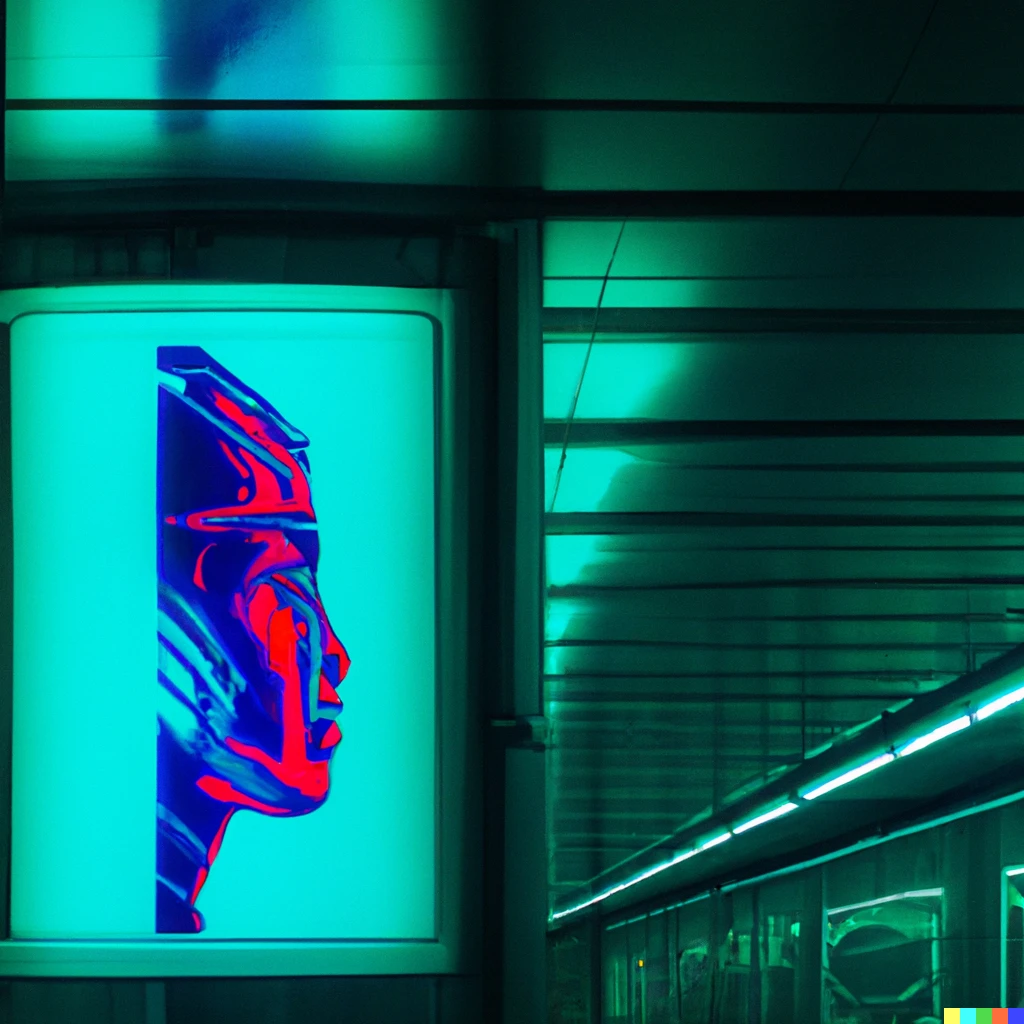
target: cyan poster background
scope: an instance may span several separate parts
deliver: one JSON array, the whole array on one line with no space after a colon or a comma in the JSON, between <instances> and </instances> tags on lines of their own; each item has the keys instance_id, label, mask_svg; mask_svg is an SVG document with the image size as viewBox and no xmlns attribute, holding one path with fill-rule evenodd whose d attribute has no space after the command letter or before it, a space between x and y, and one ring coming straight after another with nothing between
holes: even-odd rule
<instances>
[{"instance_id":1,"label":"cyan poster background","mask_svg":"<svg viewBox=\"0 0 1024 1024\"><path fill-rule=\"evenodd\" d=\"M176 312L36 314L18 318L11 328L12 424L15 541L15 641L12 884L12 938L141 938L153 935L155 832L156 571L155 566L156 347L162 344L200 344L307 433L322 551L318 581L330 618L353 660L342 688L344 738L332 762L332 792L324 808L304 818L278 820L238 811L198 904L209 928L189 943L219 938L423 939L434 936L436 890L433 331L421 316L390 314Z\"/></svg>"}]
</instances>

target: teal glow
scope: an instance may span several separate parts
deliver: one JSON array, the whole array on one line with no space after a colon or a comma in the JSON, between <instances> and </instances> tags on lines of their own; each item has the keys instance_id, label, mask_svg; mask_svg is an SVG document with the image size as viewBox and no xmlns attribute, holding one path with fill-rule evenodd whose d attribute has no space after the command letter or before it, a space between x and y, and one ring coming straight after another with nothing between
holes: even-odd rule
<instances>
[{"instance_id":1,"label":"teal glow","mask_svg":"<svg viewBox=\"0 0 1024 1024\"><path fill-rule=\"evenodd\" d=\"M637 461L633 456L621 450L608 448L575 448L569 447L558 487L557 498L554 494L554 482L561 455L560 448L545 448L546 507L552 512L587 512L599 510L601 502L614 476L624 467Z\"/></svg>"},{"instance_id":2,"label":"teal glow","mask_svg":"<svg viewBox=\"0 0 1024 1024\"><path fill-rule=\"evenodd\" d=\"M354 0L309 0L273 17L272 26L223 65L215 86L213 98L419 98L458 95L465 87L470 69L465 42L466 27L454 17L449 0L394 0L386 4L367 4ZM87 5L70 0L12 0L7 6L7 98L158 98L158 68L166 53L161 31L161 0L139 0L127 6L115 0L95 0Z\"/></svg>"},{"instance_id":3,"label":"teal glow","mask_svg":"<svg viewBox=\"0 0 1024 1024\"><path fill-rule=\"evenodd\" d=\"M470 184L479 152L479 114L447 111L212 111L204 129L168 135L160 129L159 115L151 111L11 111L7 112L7 176L9 180L198 176L291 178L420 184Z\"/></svg>"},{"instance_id":4,"label":"teal glow","mask_svg":"<svg viewBox=\"0 0 1024 1024\"><path fill-rule=\"evenodd\" d=\"M238 813L198 905L209 914L210 930L187 943L201 945L208 939L434 939L437 929L434 631L433 323L425 317L385 313L208 311L254 303L317 307L336 289L125 287L6 293L0 303L8 317L19 305L142 309L191 303L208 305L207 311L27 315L15 320L11 331L15 544L15 666L11 923L14 938L108 938L152 935L155 787L155 347L188 338L268 395L309 434L314 498L322 529L321 593L354 664L343 686L345 738L332 764L332 796L317 814L285 820ZM282 350L310 361L282 359Z\"/></svg>"},{"instance_id":5,"label":"teal glow","mask_svg":"<svg viewBox=\"0 0 1024 1024\"><path fill-rule=\"evenodd\" d=\"M544 418L549 419L566 419L570 413L574 394L580 380L588 347L586 342L577 343L545 342L543 349L543 398Z\"/></svg>"},{"instance_id":6,"label":"teal glow","mask_svg":"<svg viewBox=\"0 0 1024 1024\"><path fill-rule=\"evenodd\" d=\"M687 344L677 342L615 342L605 340L596 342L591 355L576 411L577 419L610 418L615 419L658 418L656 401L662 388L671 380L673 407L684 405L690 395L693 402L706 401L706 381L687 376L685 372L691 361ZM545 346L545 417L564 419L568 411L563 402L569 383L575 388L579 372L573 379L572 368L580 363L587 344L582 342L548 342ZM553 378L551 384L546 383L549 372Z\"/></svg>"},{"instance_id":7,"label":"teal glow","mask_svg":"<svg viewBox=\"0 0 1024 1024\"><path fill-rule=\"evenodd\" d=\"M707 305L721 292L722 287L719 281L691 280L659 280L655 278L640 280L624 280L611 277L605 289L601 307L618 308L639 308L692 307ZM603 282L603 268L600 277L563 279L544 279L544 305L548 307L588 308L596 306Z\"/></svg>"},{"instance_id":8,"label":"teal glow","mask_svg":"<svg viewBox=\"0 0 1024 1024\"><path fill-rule=\"evenodd\" d=\"M897 750L898 756L905 757L926 747L937 741L969 727L972 723L970 715L965 715L944 724L913 740Z\"/></svg>"},{"instance_id":9,"label":"teal glow","mask_svg":"<svg viewBox=\"0 0 1024 1024\"><path fill-rule=\"evenodd\" d=\"M479 118L459 112L367 111L216 111L194 130L168 133L162 129L161 115L148 111L12 111L7 114L7 173L8 179L175 176L252 176L422 183L465 183L470 154L480 145ZM208 100L287 99L430 99L465 95L474 83L475 61L467 41L470 23L452 11L453 0L391 0L383 5L352 0L306 0L301 4L268 4L267 26L218 67ZM163 0L137 0L128 6L118 0L13 0L7 7L7 99L166 99L160 92L160 70L169 52L161 22L170 5Z\"/></svg>"},{"instance_id":10,"label":"teal glow","mask_svg":"<svg viewBox=\"0 0 1024 1024\"><path fill-rule=\"evenodd\" d=\"M890 752L886 752L836 777L801 794L803 799L812 800L850 783L889 763L895 759L895 755Z\"/></svg>"}]
</instances>

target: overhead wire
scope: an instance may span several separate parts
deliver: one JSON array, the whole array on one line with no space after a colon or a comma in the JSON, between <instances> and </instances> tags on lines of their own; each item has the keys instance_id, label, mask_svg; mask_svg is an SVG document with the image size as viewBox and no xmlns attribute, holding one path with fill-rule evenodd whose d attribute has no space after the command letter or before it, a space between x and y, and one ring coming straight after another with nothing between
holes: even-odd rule
<instances>
[{"instance_id":1,"label":"overhead wire","mask_svg":"<svg viewBox=\"0 0 1024 1024\"><path fill-rule=\"evenodd\" d=\"M579 400L585 376L596 339L601 309L606 289L627 221L625 218L620 227L602 282L595 309L593 325L589 341L567 417L565 430L548 512L553 512L565 464L572 426Z\"/></svg>"}]
</instances>

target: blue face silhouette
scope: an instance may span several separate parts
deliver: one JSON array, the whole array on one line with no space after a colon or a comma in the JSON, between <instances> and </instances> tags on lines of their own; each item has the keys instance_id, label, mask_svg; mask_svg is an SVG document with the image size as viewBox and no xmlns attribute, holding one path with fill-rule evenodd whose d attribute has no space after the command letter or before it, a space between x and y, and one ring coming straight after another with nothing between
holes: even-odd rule
<instances>
[{"instance_id":1,"label":"blue face silhouette","mask_svg":"<svg viewBox=\"0 0 1024 1024\"><path fill-rule=\"evenodd\" d=\"M332 628L315 584L319 545L305 450L308 441L272 407L198 347L159 348L158 569L159 584L160 694L158 741L158 932L198 931L203 922L192 907L217 853L230 816L240 808L280 817L315 811L327 798L329 761L342 735L335 720L342 707L336 691L350 661Z\"/></svg>"}]
</instances>

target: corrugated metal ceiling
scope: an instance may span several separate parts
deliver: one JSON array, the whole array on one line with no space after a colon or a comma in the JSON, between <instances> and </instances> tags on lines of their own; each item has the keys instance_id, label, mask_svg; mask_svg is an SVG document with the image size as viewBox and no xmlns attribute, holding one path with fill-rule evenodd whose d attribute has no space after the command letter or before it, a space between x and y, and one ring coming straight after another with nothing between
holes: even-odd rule
<instances>
[{"instance_id":1,"label":"corrugated metal ceiling","mask_svg":"<svg viewBox=\"0 0 1024 1024\"><path fill-rule=\"evenodd\" d=\"M546 234L545 391L547 490L545 692L552 733L549 822L552 894L563 894L722 801L730 791L800 759L835 733L968 671L1024 639L1024 543L1021 472L1024 462L1024 316L935 312L936 307L1009 307L1008 273L1019 266L1020 227L906 224L729 225L626 225L604 300L628 296L619 308L603 306L588 359L593 309L558 307L560 299L584 294L606 267L620 225L552 224ZM761 310L700 310L707 331L692 330L696 310L655 304L680 279L753 301ZM851 285L850 253L877 251L877 274ZM1001 272L943 292L960 268L997 263ZM780 279L744 245L744 230L787 271ZM814 279L827 294L860 299L844 309L821 310ZM897 256L924 241L928 254L911 275ZM919 317L876 306L914 306L924 296L933 308ZM787 309L795 280L809 297L803 308ZM566 436L566 420L579 387L575 416Z\"/></svg>"}]
</instances>

